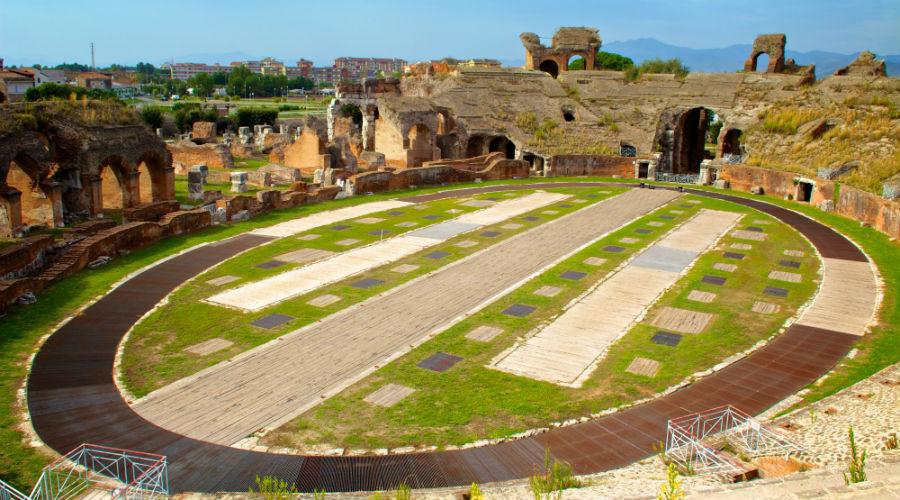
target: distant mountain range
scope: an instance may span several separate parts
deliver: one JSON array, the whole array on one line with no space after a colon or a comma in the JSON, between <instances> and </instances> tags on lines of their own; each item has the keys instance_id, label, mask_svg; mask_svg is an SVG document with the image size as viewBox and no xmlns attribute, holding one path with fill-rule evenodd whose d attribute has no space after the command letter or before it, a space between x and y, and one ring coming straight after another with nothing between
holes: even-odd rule
<instances>
[{"instance_id":1,"label":"distant mountain range","mask_svg":"<svg viewBox=\"0 0 900 500\"><path fill-rule=\"evenodd\" d=\"M743 64L752 49L751 44L740 44L722 48L708 49L695 49L670 45L652 38L643 38L634 40L603 43L602 50L618 53L631 58L637 62L658 57L665 59L677 57L694 72L732 72L743 68ZM785 58L793 58L798 65L816 64L816 76L820 78L831 75L838 69L847 65L858 57L858 53L844 54L822 51L799 52L788 49ZM877 54L878 58L886 61L888 74L892 76L900 76L900 55L887 55Z\"/></svg>"},{"instance_id":2,"label":"distant mountain range","mask_svg":"<svg viewBox=\"0 0 900 500\"><path fill-rule=\"evenodd\" d=\"M741 69L752 48L750 44L740 44L722 48L704 49L696 49L671 45L652 38L641 38L636 40L604 42L601 50L622 54L639 63L647 59L660 58L667 59L677 57L694 72L733 72ZM817 78L823 78L832 74L838 69L855 60L859 53L845 54L823 51L800 52L787 50L786 57L792 58L800 65L815 64ZM227 66L231 61L259 59L242 52L224 52L186 55L174 58L176 62L193 62L211 64L218 63ZM877 54L878 58L886 61L888 74L892 76L900 76L900 55L887 55ZM524 59L500 59L505 66L523 66ZM294 59L283 59L286 64L294 65ZM485 53L484 57L491 57Z\"/></svg>"}]
</instances>

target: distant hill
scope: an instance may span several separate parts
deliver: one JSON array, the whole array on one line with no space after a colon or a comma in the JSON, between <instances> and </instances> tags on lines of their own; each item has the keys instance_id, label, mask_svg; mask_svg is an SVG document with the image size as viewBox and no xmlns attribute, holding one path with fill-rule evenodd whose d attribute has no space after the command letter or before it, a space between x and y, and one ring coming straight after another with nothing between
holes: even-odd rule
<instances>
[{"instance_id":1,"label":"distant hill","mask_svg":"<svg viewBox=\"0 0 900 500\"><path fill-rule=\"evenodd\" d=\"M681 59L693 72L732 72L743 68L743 63L753 47L747 43L722 48L706 49L695 49L670 45L652 38L643 38L634 40L603 43L602 50L621 54L631 58L637 62L658 57L665 59L676 57ZM786 58L793 58L799 65L816 64L816 76L820 78L831 75L838 69L845 66L857 58L858 53L844 54L822 51L798 52L787 49ZM878 58L886 61L888 74L892 76L900 76L900 55L884 55L878 54Z\"/></svg>"}]
</instances>

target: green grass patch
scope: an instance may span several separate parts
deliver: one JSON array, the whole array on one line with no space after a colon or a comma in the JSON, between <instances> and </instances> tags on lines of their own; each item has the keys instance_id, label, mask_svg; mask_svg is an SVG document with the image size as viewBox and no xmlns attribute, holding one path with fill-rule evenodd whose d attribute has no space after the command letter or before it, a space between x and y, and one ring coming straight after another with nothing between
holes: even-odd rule
<instances>
[{"instance_id":1,"label":"green grass patch","mask_svg":"<svg viewBox=\"0 0 900 500\"><path fill-rule=\"evenodd\" d=\"M523 231L563 216L587 205L551 206L558 214L542 215L539 221L526 221L519 216L515 220L524 226L517 230L502 230L503 222L461 235L402 259L255 312L245 313L203 302L207 298L224 290L285 272L302 265L290 264L270 269L261 269L255 266L292 250L310 248L339 252L377 242L382 237L370 233L389 230L388 238L458 216L445 212L450 209L471 212L478 209L460 204L457 198L429 202L425 211L407 207L398 209L404 215L393 217L384 212L366 215L386 219L378 224L362 224L346 221L350 228L336 231L327 226L284 238L241 254L202 274L173 294L167 305L156 311L136 326L126 343L122 360L122 379L125 386L133 395L139 397L176 380L192 374L382 292L442 267ZM235 344L229 348L203 357L184 353L184 348L213 338L223 338ZM265 330L250 325L253 320L274 313L286 314L297 319L276 328ZM306 304L309 300L324 294L337 295L343 299L325 308ZM368 289L357 289L350 285L363 277L380 279L384 284ZM228 275L240 279L220 288L210 285L206 281ZM420 266L415 271L403 274L392 272L393 268L405 264ZM428 259L423 256L437 250L450 254L440 260ZM584 193L586 188L559 188L552 191L574 194ZM501 234L493 239L479 235L487 229L497 229ZM513 199L488 192L474 197L480 199L495 197L500 200ZM479 244L465 249L454 245L463 240L473 240ZM590 200L596 202L623 191L616 188L609 188L611 194ZM346 238L360 241L349 247L337 244ZM308 234L320 235L316 240L306 241L297 239ZM418 226L406 228L396 226L405 222L418 222ZM425 216L440 215L442 219L431 221ZM515 196L523 196L530 191L514 191ZM551 207L543 207L533 212L541 212Z\"/></svg>"},{"instance_id":2,"label":"green grass patch","mask_svg":"<svg viewBox=\"0 0 900 500\"><path fill-rule=\"evenodd\" d=\"M635 253L696 212L696 208L686 209L670 222L657 218L683 201L679 200L627 225L581 251L471 317L454 326L340 394L267 436L266 442L275 446L307 446L327 442L327 446L373 448L431 444L456 445L480 439L500 437L565 419L579 417L659 392L776 332L785 319L814 292L817 263L806 241L790 228L748 208L726 202L702 199L701 207L750 213L746 220L768 219L769 242L755 244L736 272L729 274L711 268L723 259L719 250L701 256L694 268L663 296L646 317L654 318L658 307L671 306L715 313L717 317L704 334L685 334L678 348L655 345L649 340L656 329L642 322L611 347L608 355L581 389L568 388L488 369L487 363L521 336L555 318L564 306ZM784 248L804 249L810 256L802 262L803 284L776 284L792 290L788 298L776 300L782 307L780 313L757 319L749 310L767 283L770 264ZM362 399L385 383L397 383L416 388L416 392L390 409L376 408ZM465 358L442 375L422 370L415 365L438 350ZM661 372L652 380L623 371L636 355L663 361ZM487 344L467 340L464 335L480 324L501 327L505 332ZM685 300L691 289L713 290L721 296L710 305ZM506 307L517 302L538 308L529 318L514 318L501 313ZM634 237L640 240L619 254L602 252L603 245L619 244L622 237ZM699 283L704 274L726 275L726 285L718 287ZM548 284L564 290L555 297L539 297L532 292ZM633 231L652 219L666 224L644 236ZM568 270L588 273L584 279L574 282L560 278L561 273ZM609 259L597 268L582 262L593 255Z\"/></svg>"}]
</instances>

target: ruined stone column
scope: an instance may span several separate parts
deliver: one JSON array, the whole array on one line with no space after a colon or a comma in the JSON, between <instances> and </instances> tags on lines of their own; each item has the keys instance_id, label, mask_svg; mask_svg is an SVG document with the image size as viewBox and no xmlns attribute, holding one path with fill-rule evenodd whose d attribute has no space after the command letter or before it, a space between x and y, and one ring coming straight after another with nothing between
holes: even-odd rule
<instances>
[{"instance_id":1,"label":"ruined stone column","mask_svg":"<svg viewBox=\"0 0 900 500\"><path fill-rule=\"evenodd\" d=\"M21 208L21 192L15 188L7 186L0 190L0 221L0 235L7 237L11 237L21 230L22 225Z\"/></svg>"},{"instance_id":2,"label":"ruined stone column","mask_svg":"<svg viewBox=\"0 0 900 500\"><path fill-rule=\"evenodd\" d=\"M188 197L192 200L199 200L203 198L203 186L202 173L198 170L190 170L187 175Z\"/></svg>"},{"instance_id":3,"label":"ruined stone column","mask_svg":"<svg viewBox=\"0 0 900 500\"><path fill-rule=\"evenodd\" d=\"M140 171L131 171L126 174L127 176L124 188L125 190L123 204L123 208L128 208L140 205Z\"/></svg>"},{"instance_id":4,"label":"ruined stone column","mask_svg":"<svg viewBox=\"0 0 900 500\"><path fill-rule=\"evenodd\" d=\"M162 184L159 194L161 200L175 200L174 183L175 171L174 167L167 167L162 169L163 177Z\"/></svg>"},{"instance_id":5,"label":"ruined stone column","mask_svg":"<svg viewBox=\"0 0 900 500\"><path fill-rule=\"evenodd\" d=\"M338 113L338 99L332 99L327 108L326 116L327 128L327 133L328 141L330 142L334 140L334 125L335 119Z\"/></svg>"},{"instance_id":6,"label":"ruined stone column","mask_svg":"<svg viewBox=\"0 0 900 500\"><path fill-rule=\"evenodd\" d=\"M230 176L232 185L230 191L240 193L248 191L247 184L248 176L247 172L233 172Z\"/></svg>"},{"instance_id":7,"label":"ruined stone column","mask_svg":"<svg viewBox=\"0 0 900 500\"><path fill-rule=\"evenodd\" d=\"M56 227L63 227L65 226L63 214L62 191L62 186L60 182L51 181L51 182L44 184L44 191L51 203L52 208L53 224Z\"/></svg>"},{"instance_id":8,"label":"ruined stone column","mask_svg":"<svg viewBox=\"0 0 900 500\"><path fill-rule=\"evenodd\" d=\"M194 171L200 173L201 179L201 185L207 185L208 169L207 165L203 164L199 164L191 167L191 171Z\"/></svg>"},{"instance_id":9,"label":"ruined stone column","mask_svg":"<svg viewBox=\"0 0 900 500\"><path fill-rule=\"evenodd\" d=\"M87 187L89 192L90 204L90 214L93 218L101 215L103 206L102 197L102 183L100 176L96 175L92 175L90 176L82 176L82 185Z\"/></svg>"},{"instance_id":10,"label":"ruined stone column","mask_svg":"<svg viewBox=\"0 0 900 500\"><path fill-rule=\"evenodd\" d=\"M367 151L374 151L375 141L375 118L373 113L363 115L362 129L363 149Z\"/></svg>"}]
</instances>

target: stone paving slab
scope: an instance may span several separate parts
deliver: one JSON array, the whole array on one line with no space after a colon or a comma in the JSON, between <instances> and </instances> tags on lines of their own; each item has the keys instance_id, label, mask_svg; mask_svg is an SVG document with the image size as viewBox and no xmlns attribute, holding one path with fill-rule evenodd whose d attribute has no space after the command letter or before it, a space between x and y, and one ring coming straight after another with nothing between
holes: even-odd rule
<instances>
[{"instance_id":1,"label":"stone paving slab","mask_svg":"<svg viewBox=\"0 0 900 500\"><path fill-rule=\"evenodd\" d=\"M658 361L640 357L636 357L629 365L626 369L627 372L652 378L657 374L661 366Z\"/></svg>"},{"instance_id":2,"label":"stone paving slab","mask_svg":"<svg viewBox=\"0 0 900 500\"><path fill-rule=\"evenodd\" d=\"M608 259L597 257L588 257L582 262L585 264L593 266L600 266L606 263Z\"/></svg>"},{"instance_id":3,"label":"stone paving slab","mask_svg":"<svg viewBox=\"0 0 900 500\"><path fill-rule=\"evenodd\" d=\"M651 341L659 345L664 345L668 346L673 347L677 346L681 341L682 335L676 333L663 331L658 331L652 336Z\"/></svg>"},{"instance_id":4,"label":"stone paving slab","mask_svg":"<svg viewBox=\"0 0 900 500\"><path fill-rule=\"evenodd\" d=\"M357 223L370 225L379 223L385 221L385 219L377 217L363 217L365 218L356 219L353 221Z\"/></svg>"},{"instance_id":5,"label":"stone paving slab","mask_svg":"<svg viewBox=\"0 0 900 500\"><path fill-rule=\"evenodd\" d=\"M374 367L408 351L438 329L446 328L470 311L585 244L670 201L679 194L664 190L631 190L557 220L527 231L527 236L505 240L417 281L393 289L242 354L235 358L153 392L132 407L145 419L170 431L210 442L230 445L260 429L275 427L310 409L371 372Z\"/></svg>"},{"instance_id":6,"label":"stone paving slab","mask_svg":"<svg viewBox=\"0 0 900 500\"><path fill-rule=\"evenodd\" d=\"M457 356L441 352L438 352L420 362L415 366L428 370L436 372L444 372L448 370L464 358Z\"/></svg>"},{"instance_id":7,"label":"stone paving slab","mask_svg":"<svg viewBox=\"0 0 900 500\"><path fill-rule=\"evenodd\" d=\"M536 295L547 297L553 297L559 294L562 290L561 288L548 285L541 287L533 292Z\"/></svg>"},{"instance_id":8,"label":"stone paving slab","mask_svg":"<svg viewBox=\"0 0 900 500\"><path fill-rule=\"evenodd\" d=\"M469 248L478 245L478 241L468 240L464 240L454 244L454 246L461 248Z\"/></svg>"},{"instance_id":9,"label":"stone paving slab","mask_svg":"<svg viewBox=\"0 0 900 500\"><path fill-rule=\"evenodd\" d=\"M462 210L456 209L449 209L444 211L446 212L444 213L453 214L458 214L463 212Z\"/></svg>"},{"instance_id":10,"label":"stone paving slab","mask_svg":"<svg viewBox=\"0 0 900 500\"><path fill-rule=\"evenodd\" d=\"M353 219L377 212L385 211L410 205L410 203L397 200L382 201L362 204L329 211L320 212L296 219L276 224L272 226L251 231L249 234L274 237L284 237L304 232L315 228L329 225L339 221Z\"/></svg>"},{"instance_id":11,"label":"stone paving slab","mask_svg":"<svg viewBox=\"0 0 900 500\"><path fill-rule=\"evenodd\" d=\"M329 305L333 304L341 300L341 297L331 294L326 294L315 298L307 302L307 304L317 307L325 307Z\"/></svg>"},{"instance_id":12,"label":"stone paving slab","mask_svg":"<svg viewBox=\"0 0 900 500\"><path fill-rule=\"evenodd\" d=\"M321 237L321 235L313 233L311 233L299 237L296 239L303 241L311 241L317 239Z\"/></svg>"},{"instance_id":13,"label":"stone paving slab","mask_svg":"<svg viewBox=\"0 0 900 500\"><path fill-rule=\"evenodd\" d=\"M572 387L581 386L612 343L626 333L662 293L678 280L681 272L692 264L701 253L709 248L741 217L739 213L703 210L699 214L671 233L665 236L566 310L551 323L524 341L504 351L492 360L489 367L510 373ZM663 322L662 328L669 329L668 324L691 330L705 317L691 316L682 320L680 314L677 321ZM685 249L672 250L666 246L673 242ZM680 263L672 267L672 261Z\"/></svg>"},{"instance_id":14,"label":"stone paving slab","mask_svg":"<svg viewBox=\"0 0 900 500\"><path fill-rule=\"evenodd\" d=\"M717 296L717 294L711 292L696 290L691 290L687 297L688 300L704 303L710 303L714 301Z\"/></svg>"},{"instance_id":15,"label":"stone paving slab","mask_svg":"<svg viewBox=\"0 0 900 500\"><path fill-rule=\"evenodd\" d=\"M420 224L419 223L411 221L406 221L399 223L395 224L396 227L403 227L405 228L418 226Z\"/></svg>"},{"instance_id":16,"label":"stone paving slab","mask_svg":"<svg viewBox=\"0 0 900 500\"><path fill-rule=\"evenodd\" d=\"M503 229L508 230L515 230L524 227L524 225L523 224L515 223L509 223L499 226Z\"/></svg>"},{"instance_id":17,"label":"stone paving slab","mask_svg":"<svg viewBox=\"0 0 900 500\"><path fill-rule=\"evenodd\" d=\"M311 248L303 248L298 250L275 256L275 260L300 264L316 261L333 255L336 253L331 251Z\"/></svg>"},{"instance_id":18,"label":"stone paving slab","mask_svg":"<svg viewBox=\"0 0 900 500\"><path fill-rule=\"evenodd\" d=\"M233 342L220 338L214 338L191 346L186 347L184 351L188 353L200 356L204 356L233 346Z\"/></svg>"},{"instance_id":19,"label":"stone paving slab","mask_svg":"<svg viewBox=\"0 0 900 500\"><path fill-rule=\"evenodd\" d=\"M751 309L753 312L763 314L771 314L776 313L780 310L780 306L776 304L771 303L762 301L755 301Z\"/></svg>"},{"instance_id":20,"label":"stone paving slab","mask_svg":"<svg viewBox=\"0 0 900 500\"><path fill-rule=\"evenodd\" d=\"M216 286L220 286L239 280L240 278L236 276L230 275L226 275L213 279L209 280L205 283Z\"/></svg>"},{"instance_id":21,"label":"stone paving slab","mask_svg":"<svg viewBox=\"0 0 900 500\"><path fill-rule=\"evenodd\" d=\"M663 329L692 334L701 333L706 329L713 320L715 316L714 314L672 307L663 307L655 318L649 324Z\"/></svg>"},{"instance_id":22,"label":"stone paving slab","mask_svg":"<svg viewBox=\"0 0 900 500\"><path fill-rule=\"evenodd\" d=\"M348 239L343 239L336 242L335 243L336 245L343 246L351 246L355 245L361 241L358 239L350 238L346 238Z\"/></svg>"},{"instance_id":23,"label":"stone paving slab","mask_svg":"<svg viewBox=\"0 0 900 500\"><path fill-rule=\"evenodd\" d=\"M390 408L416 391L414 389L403 385L391 383L381 387L364 398L364 401L374 405L386 408Z\"/></svg>"},{"instance_id":24,"label":"stone paving slab","mask_svg":"<svg viewBox=\"0 0 900 500\"><path fill-rule=\"evenodd\" d=\"M718 276L710 275L706 275L700 280L704 283L715 285L724 285L726 281L726 278Z\"/></svg>"},{"instance_id":25,"label":"stone paving slab","mask_svg":"<svg viewBox=\"0 0 900 500\"><path fill-rule=\"evenodd\" d=\"M421 266L410 264L402 264L402 265L392 268L391 271L397 273L403 274L411 272L417 270Z\"/></svg>"},{"instance_id":26,"label":"stone paving slab","mask_svg":"<svg viewBox=\"0 0 900 500\"><path fill-rule=\"evenodd\" d=\"M771 271L767 277L774 280L798 283L802 281L802 276L801 274L782 271Z\"/></svg>"},{"instance_id":27,"label":"stone paving slab","mask_svg":"<svg viewBox=\"0 0 900 500\"><path fill-rule=\"evenodd\" d=\"M266 329L271 329L296 319L288 315L276 313L264 316L252 322L251 324L258 327Z\"/></svg>"},{"instance_id":28,"label":"stone paving slab","mask_svg":"<svg viewBox=\"0 0 900 500\"><path fill-rule=\"evenodd\" d=\"M237 287L208 298L207 302L236 308L248 311L255 311L293 297L308 293L322 286L341 281L355 275L393 262L441 243L467 229L474 230L478 228L478 221L493 224L500 217L515 217L541 206L558 201L567 195L538 192L519 198L503 201L489 208L464 215L452 221L448 221L426 228L383 240L373 244L352 249L306 266ZM349 238L337 244L349 243Z\"/></svg>"},{"instance_id":29,"label":"stone paving slab","mask_svg":"<svg viewBox=\"0 0 900 500\"><path fill-rule=\"evenodd\" d=\"M641 240L637 238L629 237L623 237L625 238L621 238L618 240L620 243L627 244L634 244L640 242Z\"/></svg>"},{"instance_id":30,"label":"stone paving slab","mask_svg":"<svg viewBox=\"0 0 900 500\"><path fill-rule=\"evenodd\" d=\"M766 240L768 235L766 233L750 231L746 230L736 230L732 232L732 236L739 239L755 241L762 241Z\"/></svg>"},{"instance_id":31,"label":"stone paving slab","mask_svg":"<svg viewBox=\"0 0 900 500\"><path fill-rule=\"evenodd\" d=\"M504 331L502 328L483 325L477 327L468 333L466 334L466 338L472 340L483 342L489 342Z\"/></svg>"},{"instance_id":32,"label":"stone paving slab","mask_svg":"<svg viewBox=\"0 0 900 500\"><path fill-rule=\"evenodd\" d=\"M731 243L729 246L730 248L738 250L752 250L752 247L753 248L751 244L743 243Z\"/></svg>"},{"instance_id":33,"label":"stone paving slab","mask_svg":"<svg viewBox=\"0 0 900 500\"><path fill-rule=\"evenodd\" d=\"M475 200L470 200L459 203L465 206L471 207L482 208L492 206L496 202L488 200L474 199Z\"/></svg>"},{"instance_id":34,"label":"stone paving slab","mask_svg":"<svg viewBox=\"0 0 900 500\"><path fill-rule=\"evenodd\" d=\"M256 265L255 267L262 269L271 269L283 266L286 263L278 260L271 260Z\"/></svg>"},{"instance_id":35,"label":"stone paving slab","mask_svg":"<svg viewBox=\"0 0 900 500\"><path fill-rule=\"evenodd\" d=\"M722 271L731 273L737 270L737 265L733 264L723 263L715 263L713 266L714 269Z\"/></svg>"},{"instance_id":36,"label":"stone paving slab","mask_svg":"<svg viewBox=\"0 0 900 500\"><path fill-rule=\"evenodd\" d=\"M783 251L783 254L787 256L796 257L801 257L805 256L803 251L795 250L788 249Z\"/></svg>"},{"instance_id":37,"label":"stone paving slab","mask_svg":"<svg viewBox=\"0 0 900 500\"><path fill-rule=\"evenodd\" d=\"M665 225L665 223L657 221L650 221L646 223L648 226L657 227L661 227Z\"/></svg>"}]
</instances>

